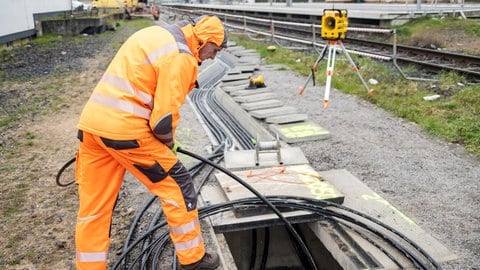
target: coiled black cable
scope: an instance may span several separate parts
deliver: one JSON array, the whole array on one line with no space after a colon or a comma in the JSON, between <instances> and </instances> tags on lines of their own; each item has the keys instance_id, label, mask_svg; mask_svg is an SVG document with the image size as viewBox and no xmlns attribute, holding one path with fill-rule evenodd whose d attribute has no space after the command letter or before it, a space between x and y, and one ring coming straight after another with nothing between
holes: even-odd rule
<instances>
[{"instance_id":1,"label":"coiled black cable","mask_svg":"<svg viewBox=\"0 0 480 270\"><path fill-rule=\"evenodd\" d=\"M411 251L396 240L360 220L339 212L329 209L339 206L340 210L346 211L351 214L358 213L356 210L350 209L340 205L327 202L324 205L323 201L318 201L307 198L288 196L273 196L267 198L273 205L287 209L296 210L308 211L327 219L342 222L349 222L376 234L386 241L392 244L392 246L407 254L406 257L410 259L417 269L441 269L439 265L429 256L425 256L427 263L413 255L413 251ZM199 218L202 219L222 212L231 210L233 206L256 206L265 206L264 202L258 198L252 197L203 207L199 209ZM128 248L127 252L129 252L147 236L157 230L166 226L166 222L162 221L149 231L145 233ZM169 241L168 230L155 238L154 242L150 245L149 249L153 249L155 244L160 245L163 249ZM388 226L380 222L373 219L380 227L388 230ZM119 264L126 254L125 252L114 267L114 270L118 268ZM404 241L408 244L405 237L399 239ZM136 262L143 255L138 255ZM133 263L129 269L133 269L134 265ZM417 248L416 245L411 246Z\"/></svg>"},{"instance_id":2,"label":"coiled black cable","mask_svg":"<svg viewBox=\"0 0 480 270\"><path fill-rule=\"evenodd\" d=\"M261 200L278 216L281 221L283 221L288 231L301 247L303 254L307 259L309 263L309 269L317 269L312 255L299 235L292 225L275 206L260 193L242 179L236 175L224 168L214 163L207 159L188 151L178 147L177 151L184 154L202 161L214 167L229 176L242 185L255 195L255 196Z\"/></svg>"},{"instance_id":3,"label":"coiled black cable","mask_svg":"<svg viewBox=\"0 0 480 270\"><path fill-rule=\"evenodd\" d=\"M64 183L61 182L61 177L64 171L76 161L76 157L73 157L73 158L66 162L57 173L56 178L56 183L58 186L65 187L70 185L74 183L75 181L75 179L72 180L72 181Z\"/></svg>"}]
</instances>

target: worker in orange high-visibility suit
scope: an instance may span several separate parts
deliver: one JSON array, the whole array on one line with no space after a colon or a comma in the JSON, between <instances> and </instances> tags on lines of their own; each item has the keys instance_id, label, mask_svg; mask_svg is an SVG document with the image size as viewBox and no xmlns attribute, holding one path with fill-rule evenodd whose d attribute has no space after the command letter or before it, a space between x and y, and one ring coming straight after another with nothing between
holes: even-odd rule
<instances>
[{"instance_id":1,"label":"worker in orange high-visibility suit","mask_svg":"<svg viewBox=\"0 0 480 270\"><path fill-rule=\"evenodd\" d=\"M79 207L76 228L76 265L78 269L106 269L110 237L109 233L113 208L126 171L130 172L159 198L169 226L170 235L179 261L184 269L216 269L219 264L219 256L213 252L205 252L204 244L201 234L197 208L197 199L191 177L172 149L175 141L175 129L179 120L179 110L189 93L196 85L199 63L207 59L214 59L217 53L226 46L227 39L225 30L220 20L214 16L203 16L191 21L182 21L172 25L147 27L133 34L121 47L96 86L81 115L78 126L79 149L76 158L76 181L78 185Z\"/></svg>"}]
</instances>

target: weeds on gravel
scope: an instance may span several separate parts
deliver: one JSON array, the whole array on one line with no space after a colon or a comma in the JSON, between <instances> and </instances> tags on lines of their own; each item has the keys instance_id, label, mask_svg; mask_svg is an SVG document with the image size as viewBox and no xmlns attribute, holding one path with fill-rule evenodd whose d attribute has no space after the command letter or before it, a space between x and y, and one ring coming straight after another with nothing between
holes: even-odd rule
<instances>
[{"instance_id":1,"label":"weeds on gravel","mask_svg":"<svg viewBox=\"0 0 480 270\"><path fill-rule=\"evenodd\" d=\"M42 44L47 44L53 42L59 41L62 40L63 37L61 35L51 34L45 34L41 36L36 38L32 41L33 43L41 45Z\"/></svg>"},{"instance_id":2,"label":"weeds on gravel","mask_svg":"<svg viewBox=\"0 0 480 270\"><path fill-rule=\"evenodd\" d=\"M458 52L480 55L480 29L479 22L471 19L467 20L453 17L438 17L427 16L415 19L410 21L403 25L396 27L398 43L433 49L446 49Z\"/></svg>"},{"instance_id":3,"label":"weeds on gravel","mask_svg":"<svg viewBox=\"0 0 480 270\"><path fill-rule=\"evenodd\" d=\"M358 66L363 77L367 81L372 78L378 81L377 85L370 86L374 89L374 94L370 96L364 88L346 58L341 53L336 59L334 75L331 86L346 93L359 96L390 112L394 115L415 122L431 134L442 138L449 142L463 145L466 150L480 158L480 86L476 84L467 84L465 78L453 72L439 74L439 81L434 83L408 80L404 79L392 64L379 62L351 55ZM299 73L306 76L311 72L311 67L319 54L309 55L302 52L296 52L280 47L274 52L268 51L265 43L249 40L245 35L232 35L232 39L236 41L238 45L257 50L268 64L282 64ZM321 61L315 76L319 85L325 83L326 59ZM430 101L424 100L424 97L433 95L440 94L440 98ZM408 67L408 72L415 72L415 67ZM307 87L312 87L310 83Z\"/></svg>"}]
</instances>

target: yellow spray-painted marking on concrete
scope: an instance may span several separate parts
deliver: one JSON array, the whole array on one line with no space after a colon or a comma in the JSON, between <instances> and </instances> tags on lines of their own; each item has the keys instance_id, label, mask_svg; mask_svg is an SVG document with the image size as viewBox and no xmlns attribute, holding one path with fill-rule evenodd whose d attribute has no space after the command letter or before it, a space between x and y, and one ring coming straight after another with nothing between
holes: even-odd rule
<instances>
[{"instance_id":1,"label":"yellow spray-painted marking on concrete","mask_svg":"<svg viewBox=\"0 0 480 270\"><path fill-rule=\"evenodd\" d=\"M321 180L320 176L316 174L316 172L308 170L304 170L303 171L301 167L297 172L299 177L306 185L310 192L314 197L315 199L322 200L342 196L334 188L332 185L322 180Z\"/></svg>"},{"instance_id":2,"label":"yellow spray-painted marking on concrete","mask_svg":"<svg viewBox=\"0 0 480 270\"><path fill-rule=\"evenodd\" d=\"M376 193L372 195L366 194L362 195L362 198L367 201L374 201L378 203L382 204L388 207L396 212L404 219L409 223L413 225L415 225L415 222L408 217L391 204L386 200Z\"/></svg>"},{"instance_id":3,"label":"yellow spray-painted marking on concrete","mask_svg":"<svg viewBox=\"0 0 480 270\"><path fill-rule=\"evenodd\" d=\"M306 123L302 124L297 124L286 127L283 127L279 128L282 134L289 138L299 138L312 136L316 136L328 134L330 133L321 127Z\"/></svg>"}]
</instances>

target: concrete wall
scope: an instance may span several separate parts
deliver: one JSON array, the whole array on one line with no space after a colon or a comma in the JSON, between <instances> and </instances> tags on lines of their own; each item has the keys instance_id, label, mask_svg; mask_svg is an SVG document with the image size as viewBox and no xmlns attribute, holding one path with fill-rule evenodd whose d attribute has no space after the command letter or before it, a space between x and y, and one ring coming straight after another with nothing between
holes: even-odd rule
<instances>
[{"instance_id":1,"label":"concrete wall","mask_svg":"<svg viewBox=\"0 0 480 270\"><path fill-rule=\"evenodd\" d=\"M35 21L44 16L45 16L71 10L72 7L71 0L1 0L0 17L0 44L10 42L22 38L29 37L35 33Z\"/></svg>"}]
</instances>

